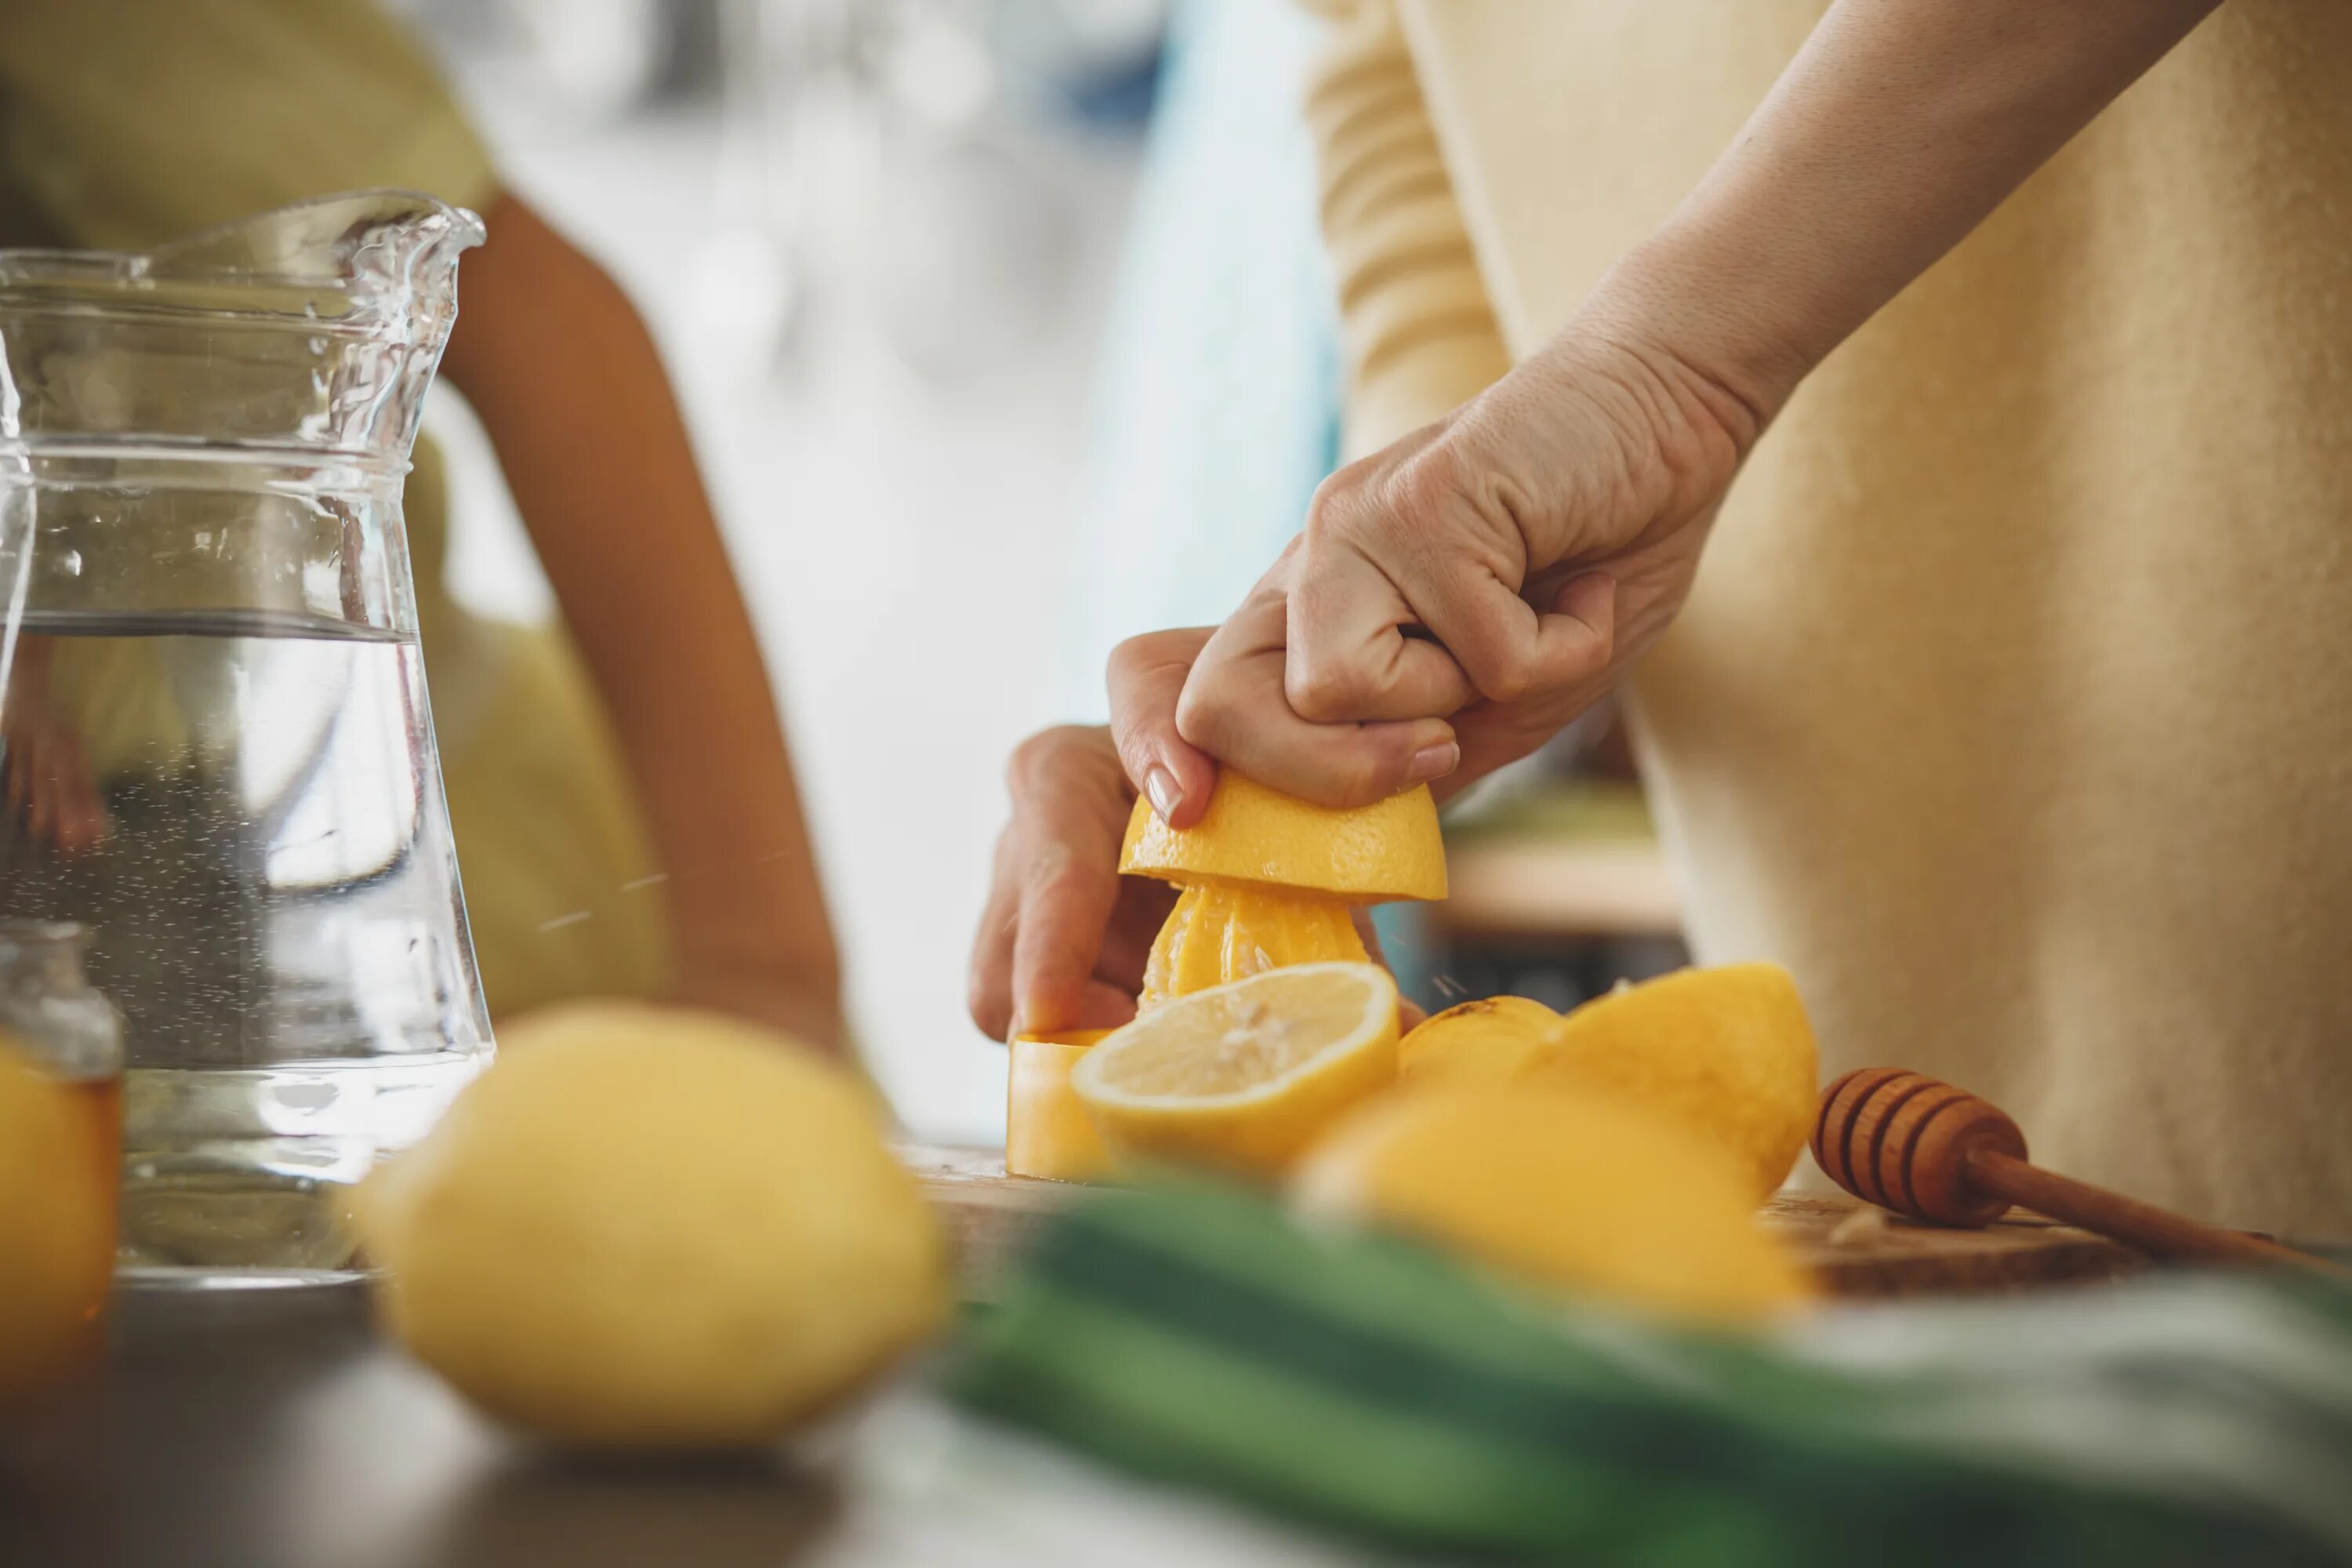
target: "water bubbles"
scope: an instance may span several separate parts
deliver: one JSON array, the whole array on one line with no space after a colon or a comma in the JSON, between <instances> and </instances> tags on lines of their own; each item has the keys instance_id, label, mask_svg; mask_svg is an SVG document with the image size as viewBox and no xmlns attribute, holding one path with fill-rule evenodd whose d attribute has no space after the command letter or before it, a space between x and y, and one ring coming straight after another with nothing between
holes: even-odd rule
<instances>
[{"instance_id":1,"label":"water bubbles","mask_svg":"<svg viewBox=\"0 0 2352 1568\"><path fill-rule=\"evenodd\" d=\"M79 550L67 549L58 559L58 568L68 576L79 577L83 570L83 559Z\"/></svg>"}]
</instances>

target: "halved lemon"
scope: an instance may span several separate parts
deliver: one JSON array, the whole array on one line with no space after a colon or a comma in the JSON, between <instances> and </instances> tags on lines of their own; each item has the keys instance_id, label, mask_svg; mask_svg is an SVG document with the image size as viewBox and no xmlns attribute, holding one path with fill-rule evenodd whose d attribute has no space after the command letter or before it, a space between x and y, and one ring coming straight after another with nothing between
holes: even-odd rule
<instances>
[{"instance_id":1,"label":"halved lemon","mask_svg":"<svg viewBox=\"0 0 2352 1568\"><path fill-rule=\"evenodd\" d=\"M1191 828L1171 828L1145 801L1137 802L1125 838L1119 869L1186 885L1213 880L1268 885L1355 902L1444 899L1447 892L1444 854L1434 800L1424 784L1358 809L1328 809L1276 791L1230 769L1221 771L1203 817Z\"/></svg>"},{"instance_id":2,"label":"halved lemon","mask_svg":"<svg viewBox=\"0 0 2352 1568\"><path fill-rule=\"evenodd\" d=\"M1245 883L1204 882L1185 887L1151 949L1137 1010L1148 1012L1170 999L1276 968L1317 962L1365 962L1369 956L1345 901Z\"/></svg>"},{"instance_id":3,"label":"halved lemon","mask_svg":"<svg viewBox=\"0 0 2352 1568\"><path fill-rule=\"evenodd\" d=\"M1405 1081L1496 1081L1507 1079L1538 1053L1561 1023L1560 1016L1541 1003L1513 995L1501 995L1461 1003L1430 1017L1406 1034L1400 1044L1400 1075Z\"/></svg>"},{"instance_id":4,"label":"halved lemon","mask_svg":"<svg viewBox=\"0 0 2352 1568\"><path fill-rule=\"evenodd\" d=\"M1333 961L1280 968L1172 999L1091 1047L1072 1072L1070 1084L1117 1154L1216 1165L1251 1174L1278 1173L1338 1116L1395 1082L1399 995L1386 971L1369 963Z\"/></svg>"}]
</instances>

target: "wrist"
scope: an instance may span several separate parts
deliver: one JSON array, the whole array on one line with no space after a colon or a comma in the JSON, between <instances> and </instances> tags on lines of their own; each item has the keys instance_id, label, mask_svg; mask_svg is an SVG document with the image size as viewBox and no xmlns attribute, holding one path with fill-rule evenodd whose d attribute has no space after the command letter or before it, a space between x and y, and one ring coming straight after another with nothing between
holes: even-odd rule
<instances>
[{"instance_id":1,"label":"wrist","mask_svg":"<svg viewBox=\"0 0 2352 1568\"><path fill-rule=\"evenodd\" d=\"M1671 386L1676 399L1722 433L1743 458L1825 351L1802 326L1801 311L1774 298L1772 280L1748 273L1699 219L1675 220L1628 252L1604 275L1573 323L1637 356Z\"/></svg>"}]
</instances>

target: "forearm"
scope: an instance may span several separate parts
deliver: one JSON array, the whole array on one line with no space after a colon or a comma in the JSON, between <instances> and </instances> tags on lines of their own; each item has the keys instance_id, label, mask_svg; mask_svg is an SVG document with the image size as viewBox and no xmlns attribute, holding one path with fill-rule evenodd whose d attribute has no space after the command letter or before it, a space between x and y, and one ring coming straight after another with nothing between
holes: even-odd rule
<instances>
[{"instance_id":1,"label":"forearm","mask_svg":"<svg viewBox=\"0 0 2352 1568\"><path fill-rule=\"evenodd\" d=\"M2209 0L1838 0L1731 147L1654 237L1628 256L1600 286L1587 310L1587 323L1652 344L1718 389L1736 435L1751 440L1813 365L1986 217L2017 186L2214 8Z\"/></svg>"},{"instance_id":2,"label":"forearm","mask_svg":"<svg viewBox=\"0 0 2352 1568\"><path fill-rule=\"evenodd\" d=\"M489 214L490 245L464 272L461 316L446 367L481 418L628 763L667 879L683 987L733 1005L765 986L791 993L770 1009L831 1044L839 1034L837 957L772 691L662 365L640 319L609 278L509 198Z\"/></svg>"}]
</instances>

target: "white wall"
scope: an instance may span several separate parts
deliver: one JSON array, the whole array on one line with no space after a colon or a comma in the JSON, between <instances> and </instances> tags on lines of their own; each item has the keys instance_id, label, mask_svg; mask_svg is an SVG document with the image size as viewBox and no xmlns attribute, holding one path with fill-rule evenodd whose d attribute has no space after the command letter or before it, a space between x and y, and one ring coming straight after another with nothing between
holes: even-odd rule
<instances>
[{"instance_id":1,"label":"white wall","mask_svg":"<svg viewBox=\"0 0 2352 1568\"><path fill-rule=\"evenodd\" d=\"M512 125L479 103L510 184L611 268L640 302L673 367L782 700L848 968L851 1007L870 1063L912 1131L922 1136L992 1142L1002 1133L1003 1051L976 1033L963 1012L965 957L1003 806L1002 763L1021 735L1055 719L1078 490L1097 330L1132 178L1132 152L1114 145L1015 136L1013 156L1062 207L1071 229L1033 236L1069 268L1041 334L1024 340L996 319L991 368L944 384L909 371L876 329L877 277L861 234L836 235L837 288L814 295L800 347L776 376L744 362L758 338L713 303L718 133L710 118L689 115L589 133ZM459 595L478 608L527 617L545 611L546 592L480 446L459 432L451 454L459 489L451 566ZM983 309L917 279L897 279L903 306Z\"/></svg>"}]
</instances>

